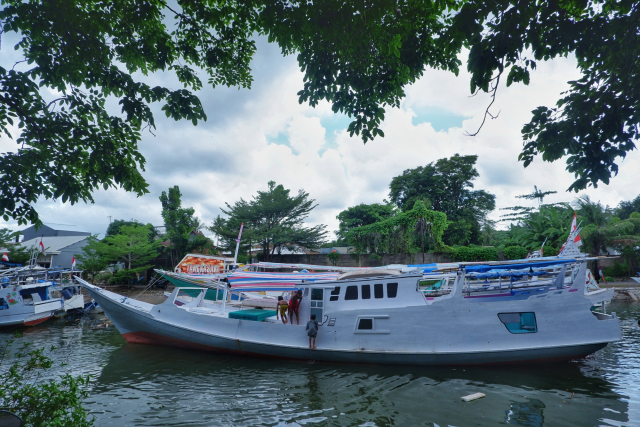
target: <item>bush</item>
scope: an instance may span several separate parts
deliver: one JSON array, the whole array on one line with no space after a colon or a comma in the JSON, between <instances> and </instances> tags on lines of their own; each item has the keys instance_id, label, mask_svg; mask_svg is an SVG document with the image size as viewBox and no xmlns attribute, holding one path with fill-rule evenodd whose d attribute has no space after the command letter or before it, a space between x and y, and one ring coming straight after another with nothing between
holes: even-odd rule
<instances>
[{"instance_id":1,"label":"bush","mask_svg":"<svg viewBox=\"0 0 640 427\"><path fill-rule=\"evenodd\" d=\"M494 247L463 247L454 247L452 251L452 255L453 261L467 262L488 261L497 261L499 257L498 256L498 250Z\"/></svg>"},{"instance_id":2,"label":"bush","mask_svg":"<svg viewBox=\"0 0 640 427\"><path fill-rule=\"evenodd\" d=\"M368 256L370 257L368 257L371 262L376 263L380 262L380 261L382 258L383 257L377 254L373 253Z\"/></svg>"},{"instance_id":3,"label":"bush","mask_svg":"<svg viewBox=\"0 0 640 427\"><path fill-rule=\"evenodd\" d=\"M334 250L328 254L327 253L327 257L331 263L335 266L337 265L337 262L340 256L340 254L336 251Z\"/></svg>"},{"instance_id":4,"label":"bush","mask_svg":"<svg viewBox=\"0 0 640 427\"><path fill-rule=\"evenodd\" d=\"M606 267L602 269L603 274L607 277L624 277L628 276L628 269L626 263L621 263L616 261L612 266Z\"/></svg>"},{"instance_id":5,"label":"bush","mask_svg":"<svg viewBox=\"0 0 640 427\"><path fill-rule=\"evenodd\" d=\"M556 256L559 254L559 250L558 248L548 247L544 247L543 250L543 256Z\"/></svg>"},{"instance_id":6,"label":"bush","mask_svg":"<svg viewBox=\"0 0 640 427\"><path fill-rule=\"evenodd\" d=\"M29 351L26 343L16 356L17 360L14 364L0 374L0 408L12 412L21 417L24 422L23 426L58 426L89 427L94 425L95 419L89 417L82 405L82 400L90 395L88 390L90 377L75 377L65 373L57 379L38 379L45 373L49 373L54 364L53 360L46 355L43 349L36 349ZM9 350L7 345L5 353Z\"/></svg>"},{"instance_id":7,"label":"bush","mask_svg":"<svg viewBox=\"0 0 640 427\"><path fill-rule=\"evenodd\" d=\"M503 252L504 257L508 260L522 259L526 258L528 254L528 250L521 246L510 246L505 248Z\"/></svg>"}]
</instances>

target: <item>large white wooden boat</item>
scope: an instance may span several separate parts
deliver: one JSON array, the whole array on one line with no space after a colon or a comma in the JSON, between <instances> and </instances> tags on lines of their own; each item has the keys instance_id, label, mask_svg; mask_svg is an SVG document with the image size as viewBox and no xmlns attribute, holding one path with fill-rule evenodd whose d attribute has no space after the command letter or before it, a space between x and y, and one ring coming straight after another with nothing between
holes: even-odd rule
<instances>
[{"instance_id":1,"label":"large white wooden boat","mask_svg":"<svg viewBox=\"0 0 640 427\"><path fill-rule=\"evenodd\" d=\"M420 271L399 274L297 284L304 294L300 307L301 325L284 324L277 320L274 311L254 309L246 310L225 298L220 303L204 300L205 290L187 302L179 297L180 289L176 288L165 302L155 305L132 300L77 279L99 304L128 342L172 346L259 356L341 362L433 365L484 364L565 360L583 357L621 339L620 325L615 313L592 312L593 301L585 292L586 261L576 260L573 265L577 272L566 284L566 269L562 268L555 278L543 285L534 280L504 287L488 281L487 287L468 287L470 274L500 269L495 265L460 267L450 291L426 296L419 284L423 277ZM310 349L304 326L312 313L321 322L315 349ZM538 265L531 263L531 272Z\"/></svg>"}]
</instances>

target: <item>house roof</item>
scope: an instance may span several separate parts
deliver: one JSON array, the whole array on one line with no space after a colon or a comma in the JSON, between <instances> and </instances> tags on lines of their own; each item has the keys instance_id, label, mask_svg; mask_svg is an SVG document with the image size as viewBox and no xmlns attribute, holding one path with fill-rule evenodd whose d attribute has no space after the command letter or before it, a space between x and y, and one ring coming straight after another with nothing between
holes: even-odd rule
<instances>
[{"instance_id":1,"label":"house roof","mask_svg":"<svg viewBox=\"0 0 640 427\"><path fill-rule=\"evenodd\" d=\"M54 253L59 252L63 249L71 245L86 239L89 236L60 236L48 237L46 236L42 238L43 244L47 252ZM39 244L41 238L40 237L32 239L19 243L20 246L28 248L35 247L37 248Z\"/></svg>"}]
</instances>

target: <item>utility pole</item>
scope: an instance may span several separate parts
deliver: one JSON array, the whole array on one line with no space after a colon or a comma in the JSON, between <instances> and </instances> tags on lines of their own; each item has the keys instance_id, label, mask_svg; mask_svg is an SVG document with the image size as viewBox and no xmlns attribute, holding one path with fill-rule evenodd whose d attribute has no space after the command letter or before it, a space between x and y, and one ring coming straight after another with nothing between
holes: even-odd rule
<instances>
[{"instance_id":1,"label":"utility pole","mask_svg":"<svg viewBox=\"0 0 640 427\"><path fill-rule=\"evenodd\" d=\"M112 216L108 216L110 223L111 225L111 220Z\"/></svg>"}]
</instances>

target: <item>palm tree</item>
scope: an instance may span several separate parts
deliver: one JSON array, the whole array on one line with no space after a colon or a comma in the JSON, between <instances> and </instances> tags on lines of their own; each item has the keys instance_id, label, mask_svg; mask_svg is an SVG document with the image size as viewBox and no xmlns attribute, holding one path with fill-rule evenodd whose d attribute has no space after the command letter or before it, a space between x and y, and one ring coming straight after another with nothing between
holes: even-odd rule
<instances>
[{"instance_id":1,"label":"palm tree","mask_svg":"<svg viewBox=\"0 0 640 427\"><path fill-rule=\"evenodd\" d=\"M612 217L612 211L608 206L604 206L599 202L594 202L586 195L576 198L573 204L577 209L579 218L584 224L581 235L586 250L596 256L603 252L606 252L606 245L611 237L615 234L609 223Z\"/></svg>"}]
</instances>

